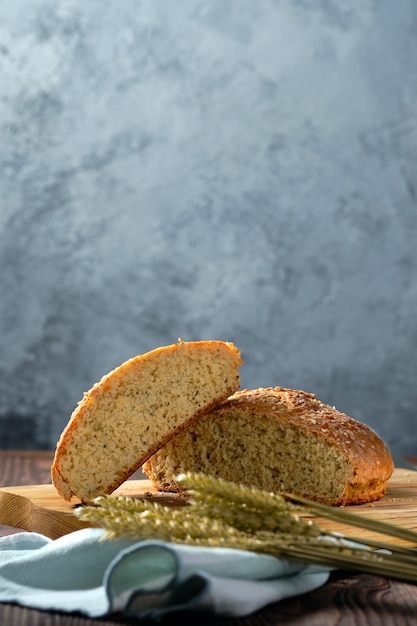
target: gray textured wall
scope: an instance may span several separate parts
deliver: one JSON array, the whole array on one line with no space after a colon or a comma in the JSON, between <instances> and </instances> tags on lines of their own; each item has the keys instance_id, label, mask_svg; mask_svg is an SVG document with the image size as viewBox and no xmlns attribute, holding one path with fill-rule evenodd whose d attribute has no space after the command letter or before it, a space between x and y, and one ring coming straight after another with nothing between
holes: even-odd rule
<instances>
[{"instance_id":1,"label":"gray textured wall","mask_svg":"<svg viewBox=\"0 0 417 626\"><path fill-rule=\"evenodd\" d=\"M133 355L182 339L232 339L243 352L242 387L281 385L305 389L366 423L405 454L417 452L417 279L417 3L413 0L347 0L183 1L1 0L0 17L0 447L52 447L83 392L109 370Z\"/></svg>"}]
</instances>

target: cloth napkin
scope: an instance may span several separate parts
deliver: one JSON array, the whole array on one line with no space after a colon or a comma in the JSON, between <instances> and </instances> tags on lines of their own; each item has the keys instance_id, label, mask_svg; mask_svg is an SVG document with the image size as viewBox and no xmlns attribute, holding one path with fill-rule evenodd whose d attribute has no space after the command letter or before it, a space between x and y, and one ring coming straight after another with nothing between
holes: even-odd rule
<instances>
[{"instance_id":1,"label":"cloth napkin","mask_svg":"<svg viewBox=\"0 0 417 626\"><path fill-rule=\"evenodd\" d=\"M157 541L103 540L104 530L89 528L73 532L53 541L41 534L24 532L0 539L0 602L15 602L26 607L67 612L80 612L91 617L97 617L119 612L132 616L158 619L165 614L177 611L206 611L225 616L245 616L270 603L315 589L327 581L330 570L282 560L271 556L238 550L177 545Z\"/></svg>"}]
</instances>

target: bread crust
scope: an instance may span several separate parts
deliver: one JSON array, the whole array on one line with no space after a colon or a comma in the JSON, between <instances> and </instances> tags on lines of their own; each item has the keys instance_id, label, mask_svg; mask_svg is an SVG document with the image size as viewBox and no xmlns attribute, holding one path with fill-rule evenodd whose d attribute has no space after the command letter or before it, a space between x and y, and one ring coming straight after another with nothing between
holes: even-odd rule
<instances>
[{"instance_id":1,"label":"bread crust","mask_svg":"<svg viewBox=\"0 0 417 626\"><path fill-rule=\"evenodd\" d=\"M333 407L318 400L315 394L280 387L252 390L245 390L229 398L225 403L237 401L242 403L242 407L253 408L254 404L263 407L262 411L270 412L278 418L288 422L336 447L351 460L354 467L354 482L346 487L346 494L338 504L359 503L382 497L386 491L386 484L394 469L394 465L391 455L381 438L369 427Z\"/></svg>"}]
</instances>

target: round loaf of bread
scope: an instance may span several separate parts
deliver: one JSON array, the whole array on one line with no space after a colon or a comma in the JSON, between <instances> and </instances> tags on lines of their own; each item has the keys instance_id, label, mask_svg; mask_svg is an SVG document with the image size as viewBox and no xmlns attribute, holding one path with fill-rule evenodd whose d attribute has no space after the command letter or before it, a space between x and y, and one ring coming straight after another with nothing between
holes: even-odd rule
<instances>
[{"instance_id":1,"label":"round loaf of bread","mask_svg":"<svg viewBox=\"0 0 417 626\"><path fill-rule=\"evenodd\" d=\"M340 505L369 502L380 498L385 494L387 482L394 468L391 456L384 443L370 428L316 399L315 395L299 391L277 387L237 392L172 439L143 465L143 469L156 488L165 491L181 491L181 485L174 480L177 475L187 471L200 472L274 492L288 492L331 505Z\"/></svg>"},{"instance_id":2,"label":"round loaf of bread","mask_svg":"<svg viewBox=\"0 0 417 626\"><path fill-rule=\"evenodd\" d=\"M110 493L137 469L171 437L204 412L217 404L239 388L240 381L238 368L242 362L239 351L232 343L217 341L185 342L180 340L178 344L162 347L129 360L105 376L88 391L73 413L58 442L51 471L53 483L61 496L68 500L74 495L84 502L89 502L96 496Z\"/></svg>"}]
</instances>

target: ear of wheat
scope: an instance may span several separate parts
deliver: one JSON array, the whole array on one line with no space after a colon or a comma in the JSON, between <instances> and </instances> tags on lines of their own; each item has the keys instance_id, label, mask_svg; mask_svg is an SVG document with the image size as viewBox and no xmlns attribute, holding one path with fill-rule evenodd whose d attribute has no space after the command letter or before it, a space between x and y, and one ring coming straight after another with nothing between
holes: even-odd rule
<instances>
[{"instance_id":1,"label":"ear of wheat","mask_svg":"<svg viewBox=\"0 0 417 626\"><path fill-rule=\"evenodd\" d=\"M289 494L275 494L202 474L186 473L177 478L189 492L190 498L187 506L178 507L166 506L149 500L129 497L103 496L95 499L93 504L75 509L74 514L80 519L105 530L105 538L128 537L136 539L155 539L179 544L225 547L251 551L328 567L366 572L410 582L417 583L417 536L416 532L347 512L341 509L320 504ZM340 522L354 528L358 527L407 541L411 546L397 545L384 541L369 540L325 531L316 523L299 515L306 512Z\"/></svg>"}]
</instances>

